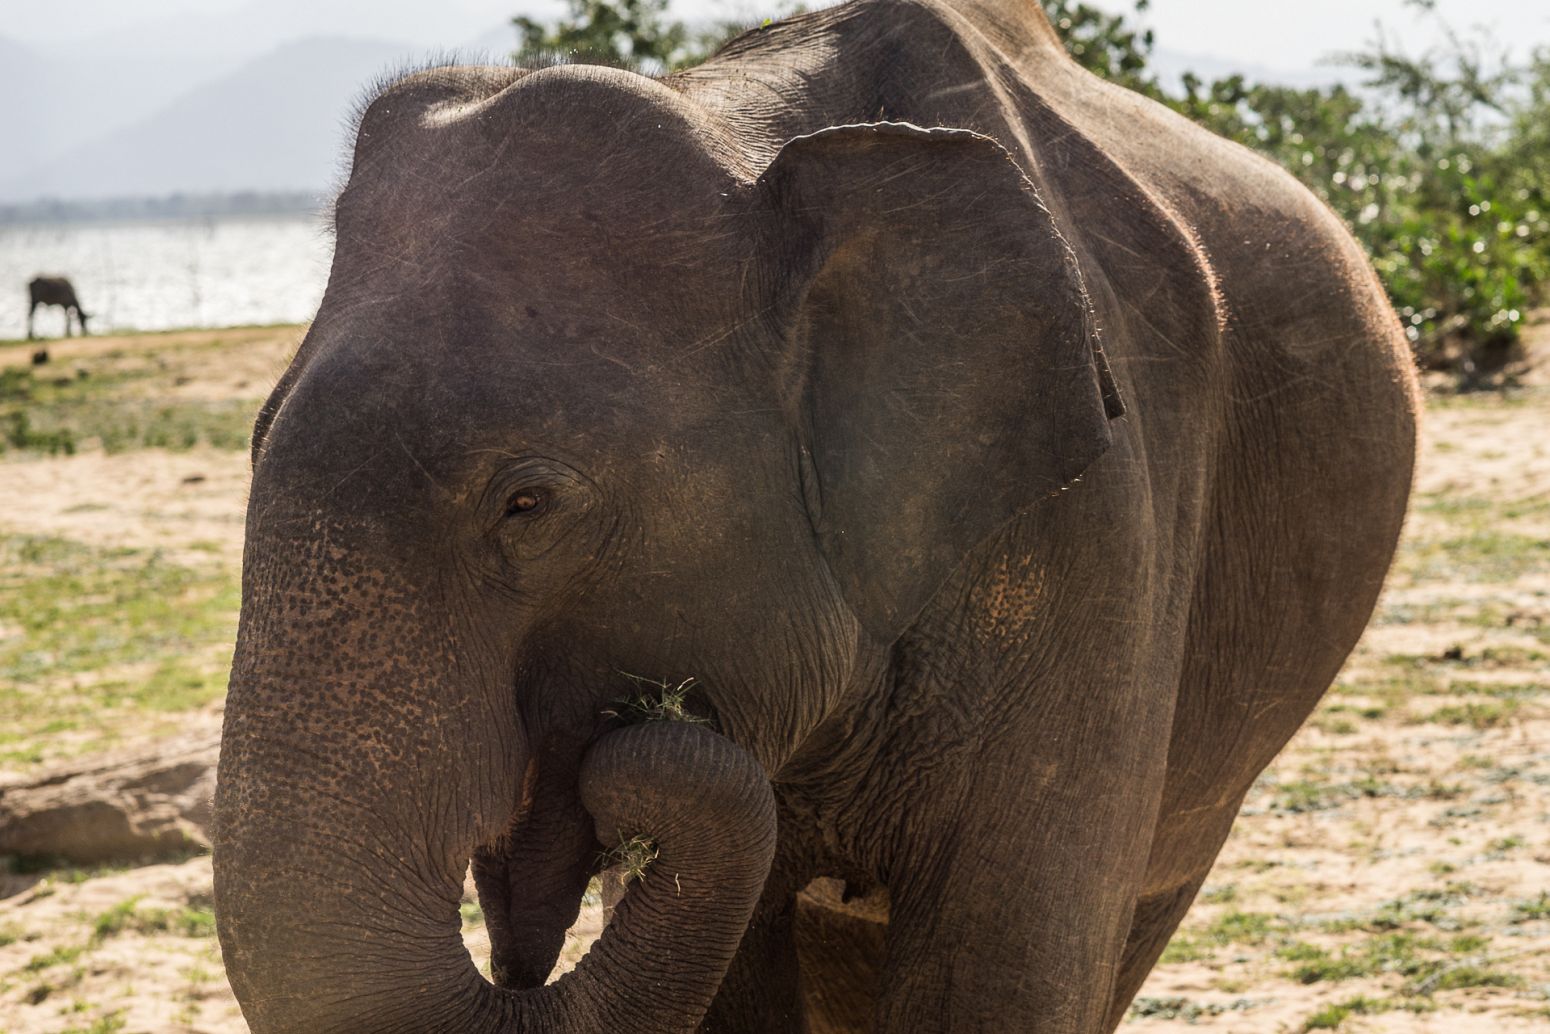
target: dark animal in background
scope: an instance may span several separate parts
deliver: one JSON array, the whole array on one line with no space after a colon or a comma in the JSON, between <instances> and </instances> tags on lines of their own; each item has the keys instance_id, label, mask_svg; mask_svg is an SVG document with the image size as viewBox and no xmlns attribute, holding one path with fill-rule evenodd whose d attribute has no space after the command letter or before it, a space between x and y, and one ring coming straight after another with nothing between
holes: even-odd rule
<instances>
[{"instance_id":1,"label":"dark animal in background","mask_svg":"<svg viewBox=\"0 0 1550 1034\"><path fill-rule=\"evenodd\" d=\"M59 306L65 310L65 337L71 336L71 317L72 311L79 323L81 334L86 335L89 315L80 305L74 287L67 278L40 276L33 279L28 286L30 302L28 313L28 339L35 338L33 320L36 309L41 305Z\"/></svg>"}]
</instances>

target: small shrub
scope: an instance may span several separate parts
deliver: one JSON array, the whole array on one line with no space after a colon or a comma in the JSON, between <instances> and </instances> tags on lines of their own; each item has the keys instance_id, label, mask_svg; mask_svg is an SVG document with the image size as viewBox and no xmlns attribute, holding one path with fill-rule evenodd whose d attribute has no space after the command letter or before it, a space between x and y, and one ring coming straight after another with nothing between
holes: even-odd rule
<instances>
[{"instance_id":1,"label":"small shrub","mask_svg":"<svg viewBox=\"0 0 1550 1034\"><path fill-rule=\"evenodd\" d=\"M1550 892L1542 891L1537 897L1515 903L1513 907L1510 921L1515 924L1536 921L1550 920Z\"/></svg>"},{"instance_id":2,"label":"small shrub","mask_svg":"<svg viewBox=\"0 0 1550 1034\"><path fill-rule=\"evenodd\" d=\"M37 972L58 965L73 963L83 952L84 948L77 946L61 946L47 953L34 956L25 964L24 969L28 972Z\"/></svg>"},{"instance_id":3,"label":"small shrub","mask_svg":"<svg viewBox=\"0 0 1550 1034\"><path fill-rule=\"evenodd\" d=\"M1454 726L1468 726L1479 731L1485 731L1509 724L1518 715L1521 705L1520 700L1509 698L1490 702L1474 702L1445 706L1415 720L1421 723L1433 723Z\"/></svg>"},{"instance_id":4,"label":"small shrub","mask_svg":"<svg viewBox=\"0 0 1550 1034\"><path fill-rule=\"evenodd\" d=\"M1372 1015L1386 1011L1391 1007L1385 1002L1364 997L1359 997L1326 1006L1311 1016L1304 1024L1303 1031L1308 1032L1319 1030L1336 1030L1352 1015Z\"/></svg>"}]
</instances>

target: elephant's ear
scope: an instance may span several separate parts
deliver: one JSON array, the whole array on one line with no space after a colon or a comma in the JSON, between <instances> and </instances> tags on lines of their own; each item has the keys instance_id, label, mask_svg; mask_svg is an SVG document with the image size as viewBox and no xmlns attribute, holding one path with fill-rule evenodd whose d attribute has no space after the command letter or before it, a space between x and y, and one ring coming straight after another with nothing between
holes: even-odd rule
<instances>
[{"instance_id":1,"label":"elephant's ear","mask_svg":"<svg viewBox=\"0 0 1550 1034\"><path fill-rule=\"evenodd\" d=\"M1000 144L973 132L884 123L831 128L787 143L757 184L766 210L773 213L784 277L768 289L792 347L790 407L810 460L805 493L822 548L847 600L869 631L886 640L902 632L970 550L1009 519L1070 484L1111 445L1110 420L1124 411L1114 391L1076 259L1032 185Z\"/></svg>"}]
</instances>

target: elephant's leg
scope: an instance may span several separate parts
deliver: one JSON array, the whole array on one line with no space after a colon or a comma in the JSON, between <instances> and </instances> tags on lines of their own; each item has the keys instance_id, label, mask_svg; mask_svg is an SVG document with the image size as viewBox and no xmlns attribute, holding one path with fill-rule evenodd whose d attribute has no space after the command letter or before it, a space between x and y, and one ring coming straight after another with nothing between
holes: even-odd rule
<instances>
[{"instance_id":1,"label":"elephant's leg","mask_svg":"<svg viewBox=\"0 0 1550 1034\"><path fill-rule=\"evenodd\" d=\"M27 318L27 339L32 341L35 337L34 319L37 306L37 302L32 302L29 308Z\"/></svg>"},{"instance_id":2,"label":"elephant's leg","mask_svg":"<svg viewBox=\"0 0 1550 1034\"><path fill-rule=\"evenodd\" d=\"M1146 886L1137 904L1110 1007L1107 1031L1115 1030L1123 1021L1130 1006L1195 899L1231 829L1241 801L1241 795L1224 802L1202 803L1182 818L1175 813L1160 816L1151 851Z\"/></svg>"},{"instance_id":3,"label":"elephant's leg","mask_svg":"<svg viewBox=\"0 0 1550 1034\"><path fill-rule=\"evenodd\" d=\"M889 948L876 1027L880 1034L1097 1034L1104 1031L1145 871L1162 779L1167 740L1147 730L1167 727L1166 709L1148 705L1142 692L1109 694L1096 690L1060 694L1065 701L1082 701L1085 720L1097 723L1083 730L1068 717L1045 714L980 745L958 780L942 779L928 801L912 800L912 809L934 820L911 831L907 855L897 865L902 878L890 879Z\"/></svg>"},{"instance_id":4,"label":"elephant's leg","mask_svg":"<svg viewBox=\"0 0 1550 1034\"><path fill-rule=\"evenodd\" d=\"M801 972L801 987L804 1009L810 1034L871 1034L881 976L886 961L888 902L887 891L880 889L859 896L842 880L818 879L797 895L795 933Z\"/></svg>"},{"instance_id":5,"label":"elephant's leg","mask_svg":"<svg viewBox=\"0 0 1550 1034\"><path fill-rule=\"evenodd\" d=\"M772 872L763 895L718 993L699 1029L704 1034L805 1034L798 980L798 962L793 934L794 902L794 883L784 872Z\"/></svg>"},{"instance_id":6,"label":"elephant's leg","mask_svg":"<svg viewBox=\"0 0 1550 1034\"><path fill-rule=\"evenodd\" d=\"M1142 896L1136 903L1131 927L1111 1002L1106 1030L1115 1031L1124 1019L1132 1002L1193 902L1205 878L1204 874L1182 886Z\"/></svg>"}]
</instances>

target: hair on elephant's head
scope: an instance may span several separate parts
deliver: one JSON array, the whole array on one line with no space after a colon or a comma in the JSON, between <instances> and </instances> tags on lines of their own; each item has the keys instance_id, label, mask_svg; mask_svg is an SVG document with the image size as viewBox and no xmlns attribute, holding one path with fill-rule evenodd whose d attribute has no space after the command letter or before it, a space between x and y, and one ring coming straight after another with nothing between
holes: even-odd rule
<instances>
[{"instance_id":1,"label":"hair on elephant's head","mask_svg":"<svg viewBox=\"0 0 1550 1034\"><path fill-rule=\"evenodd\" d=\"M965 131L885 124L830 127L758 158L716 120L659 83L622 71L563 66L529 73L450 69L417 74L384 91L362 116L350 179L336 206L337 251L321 310L256 426L241 622L219 772L216 889L222 945L233 985L254 1030L691 1030L714 994L768 874L776 832L769 780L816 726L838 710L861 659L895 639L971 548L1008 519L1075 479L1109 444L1101 355L1074 260L1031 185L996 142ZM576 973L542 988L603 848L642 834L661 852ZM692 706L710 722L618 726L615 701L632 690L626 674L697 681ZM494 985L481 979L460 943L458 901L471 857L493 942Z\"/></svg>"}]
</instances>

